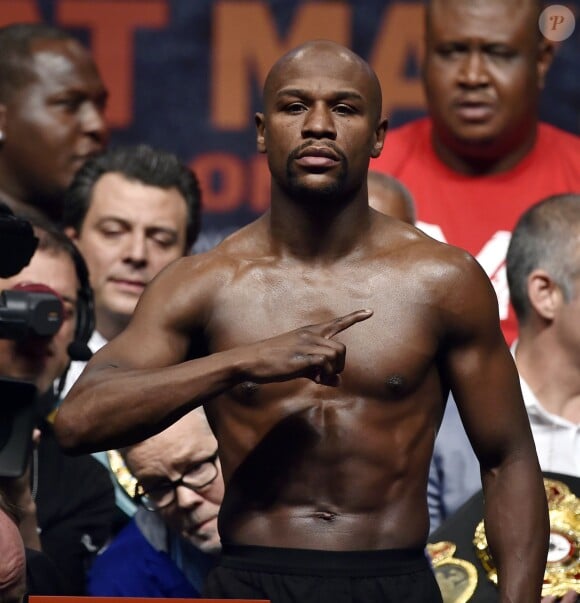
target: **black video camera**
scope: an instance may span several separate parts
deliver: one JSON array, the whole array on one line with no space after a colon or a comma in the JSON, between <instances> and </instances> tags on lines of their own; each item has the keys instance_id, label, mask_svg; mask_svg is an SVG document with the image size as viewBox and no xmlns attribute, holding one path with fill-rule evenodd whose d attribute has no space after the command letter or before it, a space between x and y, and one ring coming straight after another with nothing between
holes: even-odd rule
<instances>
[{"instance_id":1,"label":"black video camera","mask_svg":"<svg viewBox=\"0 0 580 603\"><path fill-rule=\"evenodd\" d=\"M31 336L50 336L58 332L63 320L62 303L56 295L41 290L35 291L24 288L17 290L8 290L0 291L0 339L19 339ZM0 278L6 278L19 273L30 261L38 245L38 241L29 222L14 215L8 206L0 202Z\"/></svg>"},{"instance_id":2,"label":"black video camera","mask_svg":"<svg viewBox=\"0 0 580 603\"><path fill-rule=\"evenodd\" d=\"M37 391L34 383L4 377L0 379L0 476L9 477L17 477L23 474L30 454L33 430L36 418ZM59 330L63 320L62 303L56 295L41 291L27 291L23 289L19 290L0 290L0 339L20 339L28 337L51 336ZM0 202L0 277L5 278L18 274L30 261L38 245L38 241L29 222L16 216L6 205Z\"/></svg>"},{"instance_id":3,"label":"black video camera","mask_svg":"<svg viewBox=\"0 0 580 603\"><path fill-rule=\"evenodd\" d=\"M62 304L59 298L48 292L24 290L2 290L0 294L0 339L21 339L32 336L50 336L56 333L59 329L63 319Z\"/></svg>"}]
</instances>

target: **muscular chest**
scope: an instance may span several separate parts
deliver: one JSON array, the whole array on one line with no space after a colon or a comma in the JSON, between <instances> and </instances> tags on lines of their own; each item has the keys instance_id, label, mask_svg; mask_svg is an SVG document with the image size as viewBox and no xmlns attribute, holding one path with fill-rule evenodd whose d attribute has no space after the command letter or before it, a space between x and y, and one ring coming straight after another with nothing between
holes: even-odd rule
<instances>
[{"instance_id":1,"label":"muscular chest","mask_svg":"<svg viewBox=\"0 0 580 603\"><path fill-rule=\"evenodd\" d=\"M359 270L292 272L281 270L251 271L235 281L219 293L209 327L210 351L219 351L266 339L308 325L317 324L362 308L371 308L375 314L367 320L356 324L334 337L347 347L342 394L372 398L398 399L406 396L414 389L432 365L437 344L428 305L423 296L402 273L388 269ZM259 388L249 382L236 389L241 398L254 397ZM308 397L314 395L306 379L297 383L283 385L286 396L291 389L308 388Z\"/></svg>"}]
</instances>

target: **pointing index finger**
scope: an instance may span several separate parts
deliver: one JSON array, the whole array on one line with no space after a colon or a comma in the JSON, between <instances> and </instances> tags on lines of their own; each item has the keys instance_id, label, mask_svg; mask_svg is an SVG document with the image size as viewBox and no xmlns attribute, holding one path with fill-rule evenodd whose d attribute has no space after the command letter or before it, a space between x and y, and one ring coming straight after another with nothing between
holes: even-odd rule
<instances>
[{"instance_id":1,"label":"pointing index finger","mask_svg":"<svg viewBox=\"0 0 580 603\"><path fill-rule=\"evenodd\" d=\"M361 309L337 318L325 324L321 334L326 338L329 339L357 323L365 320L371 317L373 313L373 311L369 309Z\"/></svg>"}]
</instances>

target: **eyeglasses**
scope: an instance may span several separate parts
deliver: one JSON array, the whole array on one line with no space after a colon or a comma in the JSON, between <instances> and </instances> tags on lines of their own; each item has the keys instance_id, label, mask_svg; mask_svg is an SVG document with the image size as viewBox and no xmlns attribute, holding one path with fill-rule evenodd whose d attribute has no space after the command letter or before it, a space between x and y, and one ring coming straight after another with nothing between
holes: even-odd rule
<instances>
[{"instance_id":1,"label":"eyeglasses","mask_svg":"<svg viewBox=\"0 0 580 603\"><path fill-rule=\"evenodd\" d=\"M177 480L163 482L158 484L147 490L137 481L134 498L137 502L141 503L147 510L152 511L169 506L175 502L176 498L176 491L178 487L182 486L197 492L201 491L214 482L218 475L218 469L217 464L218 454L217 449L214 454L193 466Z\"/></svg>"}]
</instances>

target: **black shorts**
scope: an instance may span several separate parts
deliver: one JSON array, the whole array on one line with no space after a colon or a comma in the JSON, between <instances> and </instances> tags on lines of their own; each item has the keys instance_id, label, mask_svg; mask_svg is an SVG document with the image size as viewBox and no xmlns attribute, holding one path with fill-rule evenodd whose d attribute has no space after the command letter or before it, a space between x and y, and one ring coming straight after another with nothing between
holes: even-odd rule
<instances>
[{"instance_id":1,"label":"black shorts","mask_svg":"<svg viewBox=\"0 0 580 603\"><path fill-rule=\"evenodd\" d=\"M400 549L373 551L354 551L342 552L229 545L225 545L220 562L209 574L203 596L210 598L230 598L263 599L278 603L442 603L441 595L429 562L423 550Z\"/></svg>"}]
</instances>

